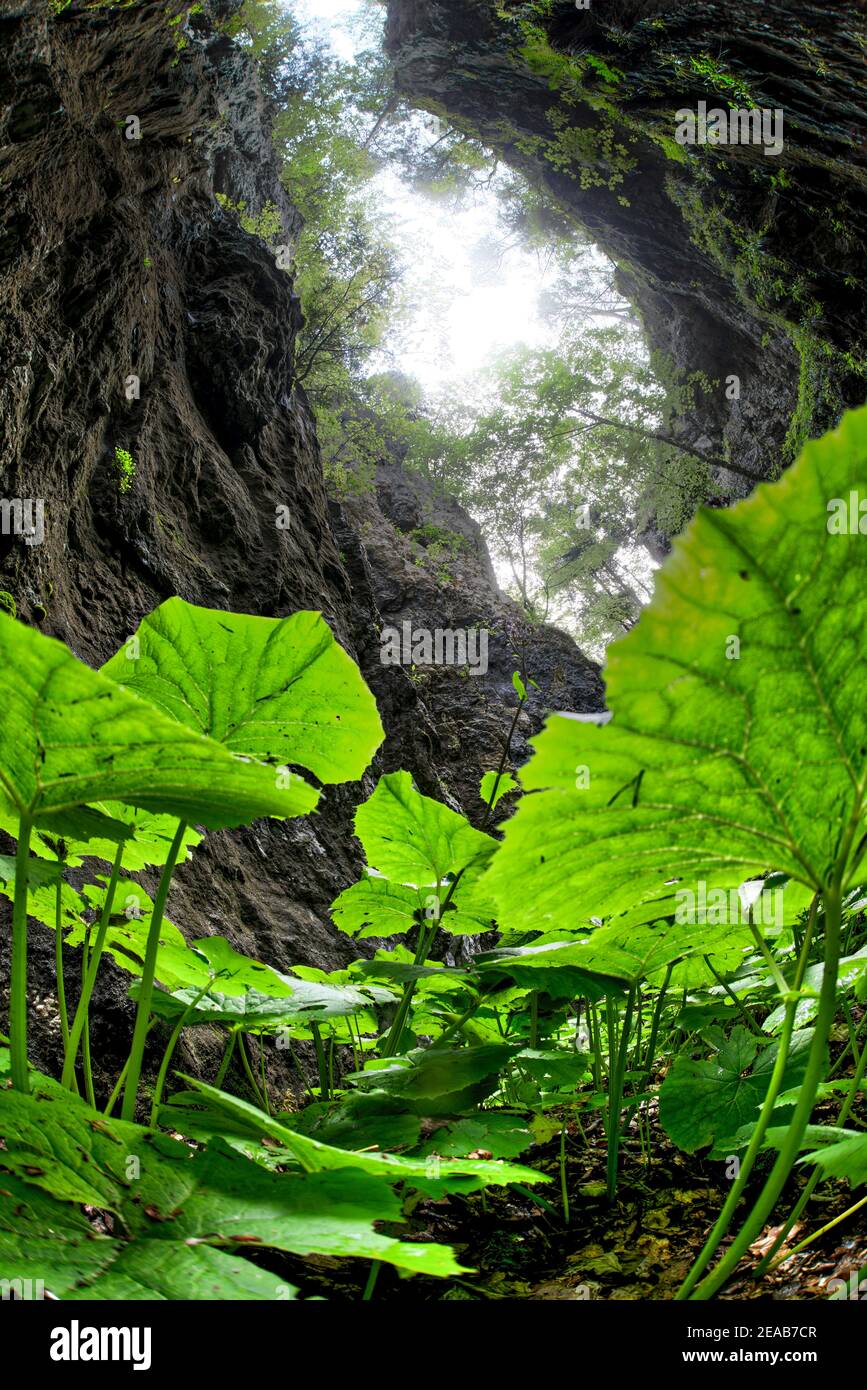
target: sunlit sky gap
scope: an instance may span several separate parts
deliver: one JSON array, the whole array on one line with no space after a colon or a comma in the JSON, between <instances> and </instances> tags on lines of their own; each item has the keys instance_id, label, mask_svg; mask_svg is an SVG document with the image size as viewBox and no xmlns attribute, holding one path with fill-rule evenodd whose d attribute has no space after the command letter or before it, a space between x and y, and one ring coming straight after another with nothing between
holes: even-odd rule
<instances>
[{"instance_id":1,"label":"sunlit sky gap","mask_svg":"<svg viewBox=\"0 0 867 1390\"><path fill-rule=\"evenodd\" d=\"M441 201L417 189L393 169L385 168L374 178L375 200L404 269L405 312L390 330L379 358L371 359L371 371L398 370L416 379L434 412L440 400L483 392L482 371L498 354L518 346L554 348L558 341L558 327L541 313L541 296L555 282L556 268L539 253L507 244L498 217L498 196L495 187L477 190L457 208L453 199ZM372 36L384 22L383 8L369 0L292 0L285 7L303 24L307 38L324 41L340 60L350 62L373 42ZM624 572L647 584L654 567L644 550L626 546L617 556ZM588 251L585 245L581 252L585 265L597 261L600 287L611 301L611 267L601 252ZM511 588L512 573L507 559L492 546L492 559L500 584ZM493 260L489 249L499 243L504 249Z\"/></svg>"},{"instance_id":2,"label":"sunlit sky gap","mask_svg":"<svg viewBox=\"0 0 867 1390\"><path fill-rule=\"evenodd\" d=\"M484 250L503 235L497 219L497 193L492 189L474 194L472 204L460 209L419 192L391 170L383 170L376 179L377 204L388 217L393 242L405 264L407 300L412 309L408 321L401 326L401 344L392 346L399 358L391 364L416 378L432 398L453 381L465 384L467 375L483 367L492 356L515 345L553 346L557 334L539 313L539 296L554 276L537 255L513 246L493 265ZM380 7L363 0L295 0L288 8L314 35L326 41L341 60L351 61L370 41L361 37L361 22L368 28L382 16Z\"/></svg>"}]
</instances>

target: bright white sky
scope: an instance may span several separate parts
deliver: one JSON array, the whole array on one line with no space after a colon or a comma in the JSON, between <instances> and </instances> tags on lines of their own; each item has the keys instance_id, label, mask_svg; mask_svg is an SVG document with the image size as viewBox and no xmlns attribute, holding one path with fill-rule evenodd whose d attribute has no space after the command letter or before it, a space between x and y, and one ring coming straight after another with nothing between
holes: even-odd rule
<instances>
[{"instance_id":1,"label":"bright white sky","mask_svg":"<svg viewBox=\"0 0 867 1390\"><path fill-rule=\"evenodd\" d=\"M473 253L485 239L498 236L496 193L481 196L475 206L459 211L417 192L388 170L377 179L377 204L390 220L392 240L406 263L405 287L409 303L415 307L404 322L400 356L393 366L418 379L427 393L434 396L452 380L463 380L495 353L518 343L539 345L552 341L551 328L538 316L537 297L546 282L536 255L511 249L496 269L486 268ZM292 0L287 7L312 30L327 39L338 56L348 62L365 44L356 33L359 20L382 14L379 6L367 0Z\"/></svg>"}]
</instances>

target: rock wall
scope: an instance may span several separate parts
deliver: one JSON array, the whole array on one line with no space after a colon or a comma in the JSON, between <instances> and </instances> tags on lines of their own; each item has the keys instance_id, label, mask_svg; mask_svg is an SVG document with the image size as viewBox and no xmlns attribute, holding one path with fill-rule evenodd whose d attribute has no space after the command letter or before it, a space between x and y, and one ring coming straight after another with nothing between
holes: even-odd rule
<instances>
[{"instance_id":1,"label":"rock wall","mask_svg":"<svg viewBox=\"0 0 867 1390\"><path fill-rule=\"evenodd\" d=\"M863 6L839 0L597 0L581 10L571 0L388 0L387 42L399 91L411 102L459 124L557 201L617 263L620 289L639 307L652 346L666 355L680 380L699 370L714 384L675 424L682 438L707 456L728 461L739 471L715 470L722 498L739 495L792 460L804 438L822 431L867 396L867 283L863 250L867 233L867 33ZM754 144L680 145L675 114L704 100L709 108L782 110L785 146L777 156ZM739 377L740 399L727 399L726 379Z\"/></svg>"}]
</instances>

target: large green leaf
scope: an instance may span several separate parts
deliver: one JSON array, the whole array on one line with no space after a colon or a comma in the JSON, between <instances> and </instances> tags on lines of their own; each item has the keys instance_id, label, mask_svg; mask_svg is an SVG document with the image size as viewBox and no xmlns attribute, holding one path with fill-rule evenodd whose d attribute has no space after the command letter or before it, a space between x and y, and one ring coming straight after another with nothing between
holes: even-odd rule
<instances>
[{"instance_id":1,"label":"large green leaf","mask_svg":"<svg viewBox=\"0 0 867 1390\"><path fill-rule=\"evenodd\" d=\"M511 979L524 988L547 993L553 998L566 999L586 994L590 998L599 998L608 992L622 994L626 986L619 974L607 975L587 967L581 944L574 942L554 942L530 947L504 947L481 953L473 959L473 968L484 978L496 980L503 978Z\"/></svg>"},{"instance_id":2,"label":"large green leaf","mask_svg":"<svg viewBox=\"0 0 867 1390\"><path fill-rule=\"evenodd\" d=\"M532 971L561 967L580 972L582 976L618 981L631 987L675 962L695 953L711 955L718 951L736 950L741 956L752 946L748 927L737 928L728 925L702 926L700 938L694 926L661 920L630 925L617 920L596 930L583 942L557 942L522 948L503 948L478 955L473 963L482 971L499 969L524 983L533 981Z\"/></svg>"},{"instance_id":3,"label":"large green leaf","mask_svg":"<svg viewBox=\"0 0 867 1390\"><path fill-rule=\"evenodd\" d=\"M764 485L730 510L701 510L657 577L654 599L630 634L609 649L606 679L612 721L604 726L560 715L550 720L521 779L525 788L539 793L522 799L488 876L506 926L548 928L621 911L643 897L660 894L673 878L693 889L698 880L729 887L774 868L817 890L839 852L840 826L861 813L867 745L865 624L867 620L867 546L861 534L831 534L829 504L863 488L867 477L867 409L848 415L836 432L807 445L798 463L777 482Z\"/></svg>"},{"instance_id":4,"label":"large green leaf","mask_svg":"<svg viewBox=\"0 0 867 1390\"><path fill-rule=\"evenodd\" d=\"M399 1099L378 1094L370 1095L349 1093L336 1104L314 1102L298 1112L280 1117L288 1127L330 1145L351 1150L367 1149L384 1151L412 1147L418 1140L422 1122L421 1118L408 1112ZM462 1152L469 1154L474 1145Z\"/></svg>"},{"instance_id":5,"label":"large green leaf","mask_svg":"<svg viewBox=\"0 0 867 1390\"><path fill-rule=\"evenodd\" d=\"M480 786L480 799L494 810L502 797L517 789L519 785L515 778L506 773L500 774L490 770L483 775Z\"/></svg>"},{"instance_id":6,"label":"large green leaf","mask_svg":"<svg viewBox=\"0 0 867 1390\"><path fill-rule=\"evenodd\" d=\"M5 1279L41 1279L46 1289L59 1299L121 1301L152 1300L292 1300L297 1290L274 1275L207 1243L194 1245L186 1240L117 1239L101 1235L80 1208L56 1199L4 1173L0 1189L0 1261Z\"/></svg>"},{"instance_id":7,"label":"large green leaf","mask_svg":"<svg viewBox=\"0 0 867 1390\"><path fill-rule=\"evenodd\" d=\"M422 1151L424 1155L437 1155L443 1157L459 1156L481 1150L499 1158L516 1157L529 1148L534 1139L524 1119L513 1115L482 1111L472 1117L461 1119L437 1129Z\"/></svg>"},{"instance_id":8,"label":"large green leaf","mask_svg":"<svg viewBox=\"0 0 867 1390\"><path fill-rule=\"evenodd\" d=\"M417 889L374 876L367 876L343 891L332 905L331 912L338 929L361 939L367 937L385 937L405 933L418 924L424 912L424 895Z\"/></svg>"},{"instance_id":9,"label":"large green leaf","mask_svg":"<svg viewBox=\"0 0 867 1390\"><path fill-rule=\"evenodd\" d=\"M151 866L165 865L177 828L177 819L170 815L150 812L141 807L132 807L113 802L105 802L96 807L120 822L127 823L131 837L124 841L123 863L127 872L136 872ZM66 863L79 864L84 855L110 860L114 857L111 843L94 834L85 841L75 841L68 846ZM192 857L191 852L202 840L202 836L191 826L187 825L177 863L181 864ZM33 845L35 852L39 852L36 836Z\"/></svg>"},{"instance_id":10,"label":"large green leaf","mask_svg":"<svg viewBox=\"0 0 867 1390\"><path fill-rule=\"evenodd\" d=\"M61 881L61 925L64 930L79 924L81 913L88 907L85 899L62 878L62 866L58 863L34 860L29 864L27 891L27 915L54 929L57 921L56 905L57 883ZM14 900L16 859L0 855L0 895Z\"/></svg>"},{"instance_id":11,"label":"large green leaf","mask_svg":"<svg viewBox=\"0 0 867 1390\"><path fill-rule=\"evenodd\" d=\"M408 772L395 772L382 777L371 797L357 809L354 829L364 848L368 864L390 881L422 887L441 884L474 862L492 853L498 842L470 825L464 817L437 801L418 792Z\"/></svg>"},{"instance_id":12,"label":"large green leaf","mask_svg":"<svg viewBox=\"0 0 867 1390\"><path fill-rule=\"evenodd\" d=\"M154 903L146 890L133 880L121 879L117 882L103 949L126 971L139 976L142 972ZM170 989L190 986L200 989L209 983L211 972L207 962L189 946L180 930L165 915L161 921L155 977ZM93 935L93 927L79 919L66 939L67 945L78 946ZM85 897L97 909L101 910L107 893L105 879L84 888Z\"/></svg>"},{"instance_id":13,"label":"large green leaf","mask_svg":"<svg viewBox=\"0 0 867 1390\"><path fill-rule=\"evenodd\" d=\"M61 643L0 614L0 788L18 813L40 821L105 798L135 804L216 829L238 825L266 816L291 817L314 808L318 795L297 777L287 786L265 765L238 758L212 740L188 730L149 704L76 659Z\"/></svg>"},{"instance_id":14,"label":"large green leaf","mask_svg":"<svg viewBox=\"0 0 867 1390\"><path fill-rule=\"evenodd\" d=\"M762 1041L738 1024L728 1039L722 1040L713 1060L694 1061L684 1056L676 1059L661 1088L659 1099L659 1121L675 1144L690 1153L713 1143L712 1156L717 1157L738 1151L745 1144L738 1131L755 1121L766 1093L779 1048L778 1042L764 1047L756 1060ZM805 1072L812 1031L804 1030L793 1033L783 1083L784 1089L799 1086Z\"/></svg>"},{"instance_id":15,"label":"large green leaf","mask_svg":"<svg viewBox=\"0 0 867 1390\"><path fill-rule=\"evenodd\" d=\"M23 1236L46 1237L59 1226L66 1240L65 1257L84 1246L75 1281L126 1277L129 1248L147 1243L159 1270L163 1247L168 1243L176 1259L184 1261L190 1247L270 1246L302 1255L311 1253L381 1259L410 1272L446 1275L461 1271L447 1246L402 1242L374 1231L373 1222L401 1220L401 1202L386 1183L347 1164L341 1172L273 1174L230 1149L218 1138L206 1150L192 1153L187 1146L139 1126L105 1118L59 1087L37 1081L33 1095L0 1094L0 1136L5 1140L0 1163L18 1182L13 1196L0 1182L0 1265L5 1269L5 1255L21 1253ZM75 1221L62 1204L89 1205L117 1216L114 1237L101 1236L82 1212ZM66 1293L70 1286L56 1289L50 1265L31 1269L30 1278L44 1278L49 1290ZM84 1297L117 1296L100 1288L83 1292ZM40 1190L36 1197L23 1191L24 1186Z\"/></svg>"},{"instance_id":16,"label":"large green leaf","mask_svg":"<svg viewBox=\"0 0 867 1390\"><path fill-rule=\"evenodd\" d=\"M77 867L88 857L113 861L119 843L123 842L123 863L128 872L165 864L177 827L177 817L115 802L102 802L64 813L59 818L42 817L41 828L35 829L31 839L31 851L39 858L57 860L59 847L66 866ZM15 837L18 829L18 810L0 793L0 828ZM202 837L194 827L187 825L177 863L185 862Z\"/></svg>"},{"instance_id":17,"label":"large green leaf","mask_svg":"<svg viewBox=\"0 0 867 1390\"><path fill-rule=\"evenodd\" d=\"M332 905L332 916L339 929L359 938L376 937L383 938L405 933L426 920L424 913L432 907L427 900L431 889L419 889L374 876L367 876L341 893ZM492 928L493 908L483 902L478 902L471 881L465 886L466 875L439 920L443 929L451 934L482 934Z\"/></svg>"},{"instance_id":18,"label":"large green leaf","mask_svg":"<svg viewBox=\"0 0 867 1390\"><path fill-rule=\"evenodd\" d=\"M188 1076L181 1076L202 1099L203 1107L215 1114L224 1114L231 1120L236 1131L239 1124L246 1125L248 1132L257 1139L266 1136L282 1144L308 1172L347 1168L358 1169L391 1183L407 1181L415 1187L429 1177L429 1169L424 1160L405 1158L396 1155L349 1151L337 1148L300 1134L241 1099ZM437 1176L439 1180L454 1180L455 1190L462 1190L462 1180L467 1180L468 1189L490 1185L506 1185L513 1182L532 1183L549 1181L545 1175L517 1165L466 1159L455 1159L443 1164Z\"/></svg>"},{"instance_id":19,"label":"large green leaf","mask_svg":"<svg viewBox=\"0 0 867 1390\"><path fill-rule=\"evenodd\" d=\"M113 803L114 809L108 814L108 805L94 806L79 806L54 813L40 813L31 841L31 849L36 856L56 862L59 857L72 866L80 864L84 853L113 860L120 843L128 853L133 829L126 822L132 817L134 808ZM20 808L0 784L0 829L14 838L19 834ZM177 827L177 817L169 818Z\"/></svg>"},{"instance_id":20,"label":"large green leaf","mask_svg":"<svg viewBox=\"0 0 867 1390\"><path fill-rule=\"evenodd\" d=\"M354 662L340 647L320 613L301 611L281 620L205 609L172 597L144 619L135 637L102 668L107 676L142 695L185 727L210 736L233 752L266 762L304 766L326 784L360 779L384 736L376 705Z\"/></svg>"},{"instance_id":21,"label":"large green leaf","mask_svg":"<svg viewBox=\"0 0 867 1390\"><path fill-rule=\"evenodd\" d=\"M518 1048L501 1044L484 1044L458 1049L417 1049L398 1059L391 1059L384 1065L379 1061L363 1072L352 1074L349 1079L364 1091L379 1091L402 1098L413 1113L425 1115L456 1114L477 1104L496 1089L500 1072L515 1055Z\"/></svg>"},{"instance_id":22,"label":"large green leaf","mask_svg":"<svg viewBox=\"0 0 867 1390\"><path fill-rule=\"evenodd\" d=\"M269 972L276 976L280 991L279 995L265 994L254 988L239 990L235 984L228 990L216 979L213 989L198 1001L188 1019L189 1024L214 1023L243 1023L247 1031L272 1030L277 1027L290 1026L295 1019L322 1021L354 1015L371 1010L375 1003L396 1002L396 996L385 990L378 990L379 1000L375 1000L373 991L354 986L337 986L302 980ZM153 1010L165 1017L180 1017L194 1001L199 991L193 986L168 993L156 992L153 1001ZM137 998L137 990L134 986L129 993Z\"/></svg>"}]
</instances>

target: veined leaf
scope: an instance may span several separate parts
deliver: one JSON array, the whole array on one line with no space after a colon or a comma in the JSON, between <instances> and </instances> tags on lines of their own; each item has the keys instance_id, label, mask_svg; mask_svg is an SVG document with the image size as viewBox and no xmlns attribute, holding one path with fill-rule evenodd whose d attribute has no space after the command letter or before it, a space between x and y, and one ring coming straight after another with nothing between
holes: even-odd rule
<instances>
[{"instance_id":1,"label":"veined leaf","mask_svg":"<svg viewBox=\"0 0 867 1390\"><path fill-rule=\"evenodd\" d=\"M480 788L480 798L486 804L490 805L492 810L496 808L501 798L520 787L518 783L510 774L502 773L499 778L496 772L489 771L482 776Z\"/></svg>"},{"instance_id":2,"label":"veined leaf","mask_svg":"<svg viewBox=\"0 0 867 1390\"><path fill-rule=\"evenodd\" d=\"M0 613L0 701L4 714L0 730L0 787L19 812L39 821L108 798L163 812L216 829L238 825L266 816L285 818L306 813L316 805L317 793L296 777L290 786L280 786L271 767L237 758L216 743L183 727L137 696L84 665L60 643Z\"/></svg>"},{"instance_id":3,"label":"veined leaf","mask_svg":"<svg viewBox=\"0 0 867 1390\"><path fill-rule=\"evenodd\" d=\"M132 880L120 879L116 886L104 945L104 949L122 969L139 976L142 971L154 902L141 885ZM208 983L211 973L206 961L191 948L178 928L165 915L161 923L156 966L156 978L169 988L176 989L187 985L200 989ZM105 879L96 884L84 886L84 895L95 908L101 909L107 892ZM79 919L66 939L68 946L79 946L94 929Z\"/></svg>"},{"instance_id":4,"label":"veined leaf","mask_svg":"<svg viewBox=\"0 0 867 1390\"><path fill-rule=\"evenodd\" d=\"M474 828L457 812L418 792L408 772L395 772L382 777L371 797L357 809L354 828L364 848L368 864L388 879L397 883L434 888L476 861L492 853L498 844L493 838Z\"/></svg>"},{"instance_id":5,"label":"veined leaf","mask_svg":"<svg viewBox=\"0 0 867 1390\"><path fill-rule=\"evenodd\" d=\"M300 1134L246 1102L181 1073L182 1079L203 1099L203 1104L213 1112L226 1114L234 1124L244 1123L256 1139L266 1135L282 1144L307 1171L321 1171L348 1167L372 1174L389 1183L408 1181L414 1188L430 1176L425 1160L404 1158L394 1155L353 1152L332 1147ZM456 1159L443 1163L437 1181L454 1180L456 1190L469 1190L490 1185L506 1185L512 1182L533 1183L549 1181L545 1175L518 1165L466 1159Z\"/></svg>"},{"instance_id":6,"label":"veined leaf","mask_svg":"<svg viewBox=\"0 0 867 1390\"><path fill-rule=\"evenodd\" d=\"M481 1111L474 1116L458 1120L437 1130L421 1151L427 1156L434 1155L442 1157L458 1156L480 1150L486 1150L499 1159L516 1157L529 1148L533 1141L533 1136L523 1119L512 1115Z\"/></svg>"},{"instance_id":7,"label":"veined leaf","mask_svg":"<svg viewBox=\"0 0 867 1390\"><path fill-rule=\"evenodd\" d=\"M125 869L129 872L139 871L149 866L160 866L165 863L177 828L177 817L115 802L105 802L63 813L58 817L43 817L31 838L31 852L41 859L56 860L58 843L62 840L65 863L71 867L79 866L87 856L113 862L119 842L123 844ZM15 837L18 826L18 810L0 793L0 828ZM187 826L177 863L184 863L191 855L191 850L201 842L202 836L193 826Z\"/></svg>"},{"instance_id":8,"label":"veined leaf","mask_svg":"<svg viewBox=\"0 0 867 1390\"><path fill-rule=\"evenodd\" d=\"M196 1004L188 1019L188 1024L243 1022L248 1031L271 1030L301 1020L321 1021L363 1013L374 1008L373 991L351 986L334 986L276 975L282 992L276 997L251 987L242 993L226 990L220 980L215 980L213 989ZM156 992L153 1001L153 1010L166 1017L177 1018L193 1003L199 991L193 987L168 993ZM396 1002L396 997L388 991L378 990L379 1002ZM129 992L133 998L138 996L134 985Z\"/></svg>"},{"instance_id":9,"label":"veined leaf","mask_svg":"<svg viewBox=\"0 0 867 1390\"><path fill-rule=\"evenodd\" d=\"M725 1156L744 1146L738 1139L738 1131L755 1121L766 1093L779 1048L777 1042L763 1047L759 1056L760 1040L738 1024L712 1060L694 1061L682 1056L676 1059L661 1088L659 1098L660 1123L676 1145L690 1154L712 1143L712 1157ZM783 1083L784 1089L793 1089L803 1080L813 1030L802 1030L792 1035Z\"/></svg>"},{"instance_id":10,"label":"veined leaf","mask_svg":"<svg viewBox=\"0 0 867 1390\"><path fill-rule=\"evenodd\" d=\"M367 937L386 937L405 933L417 925L424 908L424 895L416 889L375 876L367 876L341 893L331 907L333 919L340 930L360 939Z\"/></svg>"},{"instance_id":11,"label":"veined leaf","mask_svg":"<svg viewBox=\"0 0 867 1390\"><path fill-rule=\"evenodd\" d=\"M456 1113L481 1100L496 1088L499 1072L516 1055L517 1047L500 1044L484 1044L457 1049L418 1049L399 1059L351 1075L349 1079L362 1091L375 1090L402 1097L410 1108L421 1114Z\"/></svg>"},{"instance_id":12,"label":"veined leaf","mask_svg":"<svg viewBox=\"0 0 867 1390\"><path fill-rule=\"evenodd\" d=\"M56 929L56 889L58 881L62 881L61 896L61 925L64 930L78 924L81 912L88 906L83 897L70 885L62 880L62 865L56 862L34 860L29 865L27 892L27 914L52 929ZM10 900L14 900L15 882L15 858L0 855L0 894Z\"/></svg>"},{"instance_id":13,"label":"veined leaf","mask_svg":"<svg viewBox=\"0 0 867 1390\"><path fill-rule=\"evenodd\" d=\"M302 1255L314 1253L381 1259L410 1272L447 1275L461 1271L450 1250L442 1245L405 1243L374 1231L373 1222L401 1220L401 1202L386 1184L348 1165L343 1172L273 1174L231 1150L219 1139L200 1153L141 1126L107 1119L57 1086L37 1084L33 1095L0 1094L0 1133L6 1142L0 1164L15 1176L0 1183L0 1265L21 1260L26 1241L35 1241L30 1277L43 1278L51 1292L69 1293L74 1286L83 1297L114 1297L125 1280L131 1282L130 1258L141 1280L148 1263L136 1257L141 1244L149 1246L157 1273L156 1291L148 1275L143 1284L154 1297L163 1277L165 1247L190 1271L193 1288L198 1285L199 1264L192 1252L205 1245L216 1251L253 1245L274 1247ZM95 1206L119 1216L116 1237L99 1236L83 1212L71 1215L67 1204ZM46 1247L55 1232L60 1247L61 1283L48 1248L37 1254L40 1238ZM231 1288L233 1266L212 1258L208 1260Z\"/></svg>"},{"instance_id":14,"label":"veined leaf","mask_svg":"<svg viewBox=\"0 0 867 1390\"><path fill-rule=\"evenodd\" d=\"M828 1145L803 1156L800 1162L814 1164L820 1167L826 1177L845 1178L855 1187L867 1183L867 1135L862 1133Z\"/></svg>"},{"instance_id":15,"label":"veined leaf","mask_svg":"<svg viewBox=\"0 0 867 1390\"><path fill-rule=\"evenodd\" d=\"M631 987L675 962L695 953L712 955L717 950L739 949L741 955L751 944L748 927L703 926L700 938L693 925L663 921L623 926L618 920L596 930L583 942L550 943L545 946L504 949L479 955L474 962L482 970L490 963L511 974L511 963L527 961L533 968L562 965L576 969L590 976L621 981Z\"/></svg>"},{"instance_id":16,"label":"veined leaf","mask_svg":"<svg viewBox=\"0 0 867 1390\"><path fill-rule=\"evenodd\" d=\"M102 668L105 675L143 696L186 728L209 736L233 752L266 762L304 766L326 783L356 780L363 774L384 736L375 701L353 660L340 647L320 613L301 611L281 620L202 608L173 597L144 618L135 637Z\"/></svg>"},{"instance_id":17,"label":"veined leaf","mask_svg":"<svg viewBox=\"0 0 867 1390\"><path fill-rule=\"evenodd\" d=\"M577 912L606 916L662 891L673 878L689 889L699 881L726 888L774 868L816 891L839 853L839 828L861 813L867 747L867 711L863 697L865 662L862 636L867 618L867 546L862 535L830 534L829 504L862 486L867 472L867 409L847 415L836 432L808 444L798 462L774 484L765 484L728 511L702 509L657 577L654 599L630 634L609 649L606 680L613 720L603 727L557 715L535 742L537 752L521 778L524 788L539 793L522 799L488 876L507 928L569 925Z\"/></svg>"},{"instance_id":18,"label":"veined leaf","mask_svg":"<svg viewBox=\"0 0 867 1390\"><path fill-rule=\"evenodd\" d=\"M0 1259L6 1279L42 1279L46 1289L60 1299L121 1301L152 1300L294 1300L296 1290L274 1275L209 1244L192 1245L185 1240L121 1240L97 1235L91 1222L79 1207L65 1203L5 1173L0 1188Z\"/></svg>"}]
</instances>

